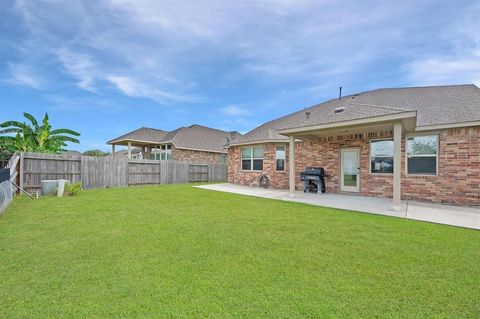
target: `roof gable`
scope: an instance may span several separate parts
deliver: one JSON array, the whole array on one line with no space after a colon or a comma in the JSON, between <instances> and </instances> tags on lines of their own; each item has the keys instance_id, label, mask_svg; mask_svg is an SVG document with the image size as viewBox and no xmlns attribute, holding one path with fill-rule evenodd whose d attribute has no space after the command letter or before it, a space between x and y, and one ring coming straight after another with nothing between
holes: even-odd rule
<instances>
[{"instance_id":1,"label":"roof gable","mask_svg":"<svg viewBox=\"0 0 480 319\"><path fill-rule=\"evenodd\" d=\"M127 133L111 140L106 143L111 144L130 141L137 141L151 143L157 143L164 138L167 132L162 130L151 128L142 127L135 130Z\"/></svg>"},{"instance_id":2,"label":"roof gable","mask_svg":"<svg viewBox=\"0 0 480 319\"><path fill-rule=\"evenodd\" d=\"M173 143L176 148L180 148L200 150L206 151L226 153L226 146L228 142L235 139L240 134L237 132L229 132L195 124L188 127L182 127L175 130L166 135L161 141L161 143Z\"/></svg>"}]
</instances>

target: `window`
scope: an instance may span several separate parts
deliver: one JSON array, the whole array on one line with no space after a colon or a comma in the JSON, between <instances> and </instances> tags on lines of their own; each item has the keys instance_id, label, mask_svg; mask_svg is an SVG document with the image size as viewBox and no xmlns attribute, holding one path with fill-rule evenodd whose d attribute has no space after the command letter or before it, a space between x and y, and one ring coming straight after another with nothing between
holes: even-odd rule
<instances>
[{"instance_id":1,"label":"window","mask_svg":"<svg viewBox=\"0 0 480 319\"><path fill-rule=\"evenodd\" d=\"M436 175L437 173L438 142L438 135L431 135L429 136L416 136L407 138L407 174L413 174Z\"/></svg>"},{"instance_id":2,"label":"window","mask_svg":"<svg viewBox=\"0 0 480 319\"><path fill-rule=\"evenodd\" d=\"M261 147L248 147L242 148L242 170L255 170L255 171L259 170L259 171L263 170L263 156L264 150L263 146L259 146Z\"/></svg>"},{"instance_id":3,"label":"window","mask_svg":"<svg viewBox=\"0 0 480 319\"><path fill-rule=\"evenodd\" d=\"M371 173L393 173L394 151L394 145L393 140L375 140L370 142L370 149Z\"/></svg>"},{"instance_id":4,"label":"window","mask_svg":"<svg viewBox=\"0 0 480 319\"><path fill-rule=\"evenodd\" d=\"M160 155L161 157L160 150L161 152L160 148L157 147L159 146L155 146L155 147L151 149L150 155L150 159L153 160L160 160Z\"/></svg>"},{"instance_id":5,"label":"window","mask_svg":"<svg viewBox=\"0 0 480 319\"><path fill-rule=\"evenodd\" d=\"M171 150L171 146L170 144L168 145L161 145L161 152L160 159L163 160L171 160L172 158Z\"/></svg>"},{"instance_id":6,"label":"window","mask_svg":"<svg viewBox=\"0 0 480 319\"><path fill-rule=\"evenodd\" d=\"M276 170L279 171L285 171L285 146L277 146L276 149Z\"/></svg>"}]
</instances>

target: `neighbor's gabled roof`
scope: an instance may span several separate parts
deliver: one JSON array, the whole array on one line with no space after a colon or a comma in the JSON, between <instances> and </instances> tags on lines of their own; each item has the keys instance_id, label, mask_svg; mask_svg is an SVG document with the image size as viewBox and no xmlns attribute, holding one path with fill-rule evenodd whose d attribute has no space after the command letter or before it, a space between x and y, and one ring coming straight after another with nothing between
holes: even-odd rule
<instances>
[{"instance_id":1,"label":"neighbor's gabled roof","mask_svg":"<svg viewBox=\"0 0 480 319\"><path fill-rule=\"evenodd\" d=\"M226 148L228 143L233 141L241 135L239 132L228 132L195 124L188 127L182 127L170 132L156 129L143 127L106 142L109 144L116 144L129 142L135 142L145 144L152 144L156 145L163 144L172 143L176 148L225 153L227 152Z\"/></svg>"},{"instance_id":2,"label":"neighbor's gabled roof","mask_svg":"<svg viewBox=\"0 0 480 319\"><path fill-rule=\"evenodd\" d=\"M108 141L107 144L114 144L125 142L134 142L149 143L153 143L151 144L157 143L161 140L166 136L168 132L161 130L152 128L142 127L135 130Z\"/></svg>"},{"instance_id":3,"label":"neighbor's gabled roof","mask_svg":"<svg viewBox=\"0 0 480 319\"><path fill-rule=\"evenodd\" d=\"M266 123L256 128L237 139L234 144L246 144L255 142L274 141L287 141L286 136L279 134L279 130L292 129L299 129L317 125L380 117L384 116L416 113L416 125L418 130L430 128L437 126L459 124L466 125L480 121L480 89L473 84L463 85L417 87L378 89L331 100L296 112ZM345 107L345 112L335 113L334 108ZM305 117L307 112L310 112L309 118Z\"/></svg>"},{"instance_id":4,"label":"neighbor's gabled roof","mask_svg":"<svg viewBox=\"0 0 480 319\"><path fill-rule=\"evenodd\" d=\"M160 142L161 144L172 143L176 148L185 149L190 149L214 152L226 153L227 144L241 135L237 132L229 132L211 128L195 124L188 127L181 127L167 134Z\"/></svg>"}]
</instances>

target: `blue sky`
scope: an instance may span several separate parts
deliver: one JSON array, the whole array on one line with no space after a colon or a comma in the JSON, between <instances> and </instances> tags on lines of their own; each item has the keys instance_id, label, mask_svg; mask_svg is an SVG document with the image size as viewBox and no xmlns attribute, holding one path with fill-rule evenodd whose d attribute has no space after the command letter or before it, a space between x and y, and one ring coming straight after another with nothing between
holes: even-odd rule
<instances>
[{"instance_id":1,"label":"blue sky","mask_svg":"<svg viewBox=\"0 0 480 319\"><path fill-rule=\"evenodd\" d=\"M245 132L266 121L337 96L339 85L343 86L345 94L383 87L471 83L480 84L480 1L317 1L301 0L215 1L207 0L185 1L100 0L96 1L7 1L0 2L0 120L20 119L24 110L40 117L48 111L54 126L72 128L82 133L80 145L71 145L70 149L83 150L97 148L109 150L105 141L141 126L170 130L196 123L218 128Z\"/></svg>"}]
</instances>

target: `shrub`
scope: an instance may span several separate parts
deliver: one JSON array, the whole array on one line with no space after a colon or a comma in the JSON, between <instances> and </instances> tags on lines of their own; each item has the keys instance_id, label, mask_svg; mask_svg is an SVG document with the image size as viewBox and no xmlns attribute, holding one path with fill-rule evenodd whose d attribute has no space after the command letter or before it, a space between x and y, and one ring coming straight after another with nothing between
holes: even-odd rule
<instances>
[{"instance_id":1,"label":"shrub","mask_svg":"<svg viewBox=\"0 0 480 319\"><path fill-rule=\"evenodd\" d=\"M81 182L78 182L73 184L67 183L65 186L65 195L68 196L73 196L77 194L82 190L82 186Z\"/></svg>"}]
</instances>

